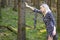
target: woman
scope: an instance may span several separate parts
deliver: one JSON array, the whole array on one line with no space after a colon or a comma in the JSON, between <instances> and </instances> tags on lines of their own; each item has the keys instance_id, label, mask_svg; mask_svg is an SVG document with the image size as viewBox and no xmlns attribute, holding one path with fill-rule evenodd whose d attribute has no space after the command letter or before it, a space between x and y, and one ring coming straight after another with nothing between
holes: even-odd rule
<instances>
[{"instance_id":1,"label":"woman","mask_svg":"<svg viewBox=\"0 0 60 40\"><path fill-rule=\"evenodd\" d=\"M39 12L37 13L43 14L43 20L46 26L47 34L48 38L47 36L47 40L57 40L56 33L56 29L55 24L56 26L55 21L55 20L50 9L49 10L49 6L47 4L43 4L40 6L40 10L37 9L28 5L29 4L25 3L26 4L26 8L27 7L34 11L35 12Z\"/></svg>"}]
</instances>

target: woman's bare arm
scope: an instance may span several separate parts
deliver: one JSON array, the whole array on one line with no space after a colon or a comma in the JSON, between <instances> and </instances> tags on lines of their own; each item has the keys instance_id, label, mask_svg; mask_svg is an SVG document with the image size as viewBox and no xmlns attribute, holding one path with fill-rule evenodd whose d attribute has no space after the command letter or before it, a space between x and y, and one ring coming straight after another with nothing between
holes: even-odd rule
<instances>
[{"instance_id":1,"label":"woman's bare arm","mask_svg":"<svg viewBox=\"0 0 60 40\"><path fill-rule=\"evenodd\" d=\"M27 7L31 9L32 10L36 9L35 8L30 6L25 2L26 6Z\"/></svg>"},{"instance_id":2,"label":"woman's bare arm","mask_svg":"<svg viewBox=\"0 0 60 40\"><path fill-rule=\"evenodd\" d=\"M42 14L40 13L42 13L41 10L39 10L35 8L30 6L25 2L26 6L27 7L34 11L35 12Z\"/></svg>"}]
</instances>

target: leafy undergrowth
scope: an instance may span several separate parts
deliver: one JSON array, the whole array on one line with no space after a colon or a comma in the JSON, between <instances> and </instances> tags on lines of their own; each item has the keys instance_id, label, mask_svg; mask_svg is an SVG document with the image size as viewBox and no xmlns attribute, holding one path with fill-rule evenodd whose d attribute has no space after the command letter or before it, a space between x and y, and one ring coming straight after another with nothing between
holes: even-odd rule
<instances>
[{"instance_id":1,"label":"leafy undergrowth","mask_svg":"<svg viewBox=\"0 0 60 40\"><path fill-rule=\"evenodd\" d=\"M9 26L11 26L15 28L17 27L17 23L18 17L17 15L19 14L11 9L13 8L4 8L3 10L3 7L1 12L2 14L2 23L0 25Z\"/></svg>"},{"instance_id":2,"label":"leafy undergrowth","mask_svg":"<svg viewBox=\"0 0 60 40\"><path fill-rule=\"evenodd\" d=\"M26 35L27 40L44 40L45 39L46 40L46 36L45 38L46 34L46 30L45 29L41 30L35 29L31 29L27 28L29 30L26 31L27 37Z\"/></svg>"},{"instance_id":3,"label":"leafy undergrowth","mask_svg":"<svg viewBox=\"0 0 60 40\"><path fill-rule=\"evenodd\" d=\"M6 28L0 28L0 40L16 40L17 39L17 35L12 32Z\"/></svg>"}]
</instances>

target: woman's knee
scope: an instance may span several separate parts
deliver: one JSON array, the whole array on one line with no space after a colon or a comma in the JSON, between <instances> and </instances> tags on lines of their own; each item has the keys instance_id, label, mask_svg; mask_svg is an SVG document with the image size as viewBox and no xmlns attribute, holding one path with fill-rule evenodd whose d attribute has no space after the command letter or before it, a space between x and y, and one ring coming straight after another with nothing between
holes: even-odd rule
<instances>
[{"instance_id":1,"label":"woman's knee","mask_svg":"<svg viewBox=\"0 0 60 40\"><path fill-rule=\"evenodd\" d=\"M53 40L53 36L52 38L49 34L48 39L49 40Z\"/></svg>"}]
</instances>

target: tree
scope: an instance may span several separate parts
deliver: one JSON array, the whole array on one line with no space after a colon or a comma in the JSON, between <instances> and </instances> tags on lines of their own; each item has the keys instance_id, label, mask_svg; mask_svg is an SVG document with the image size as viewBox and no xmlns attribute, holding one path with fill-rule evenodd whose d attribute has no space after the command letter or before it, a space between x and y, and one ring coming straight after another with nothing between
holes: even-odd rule
<instances>
[{"instance_id":1,"label":"tree","mask_svg":"<svg viewBox=\"0 0 60 40\"><path fill-rule=\"evenodd\" d=\"M24 4L25 0L18 0L18 40L26 40L26 33L25 30L26 32L25 27L25 2Z\"/></svg>"},{"instance_id":2,"label":"tree","mask_svg":"<svg viewBox=\"0 0 60 40\"><path fill-rule=\"evenodd\" d=\"M33 5L34 3L34 5L38 10L40 8L40 4L39 6L40 1L38 0L34 0ZM34 30L36 28L37 20L37 13L33 14L35 15L34 22Z\"/></svg>"},{"instance_id":3,"label":"tree","mask_svg":"<svg viewBox=\"0 0 60 40\"><path fill-rule=\"evenodd\" d=\"M1 24L2 20L1 9L1 0L0 1L0 24ZM1 25L0 25L0 26L1 26Z\"/></svg>"},{"instance_id":4,"label":"tree","mask_svg":"<svg viewBox=\"0 0 60 40\"><path fill-rule=\"evenodd\" d=\"M60 29L60 0L57 0L57 16L58 14L57 19L57 27L59 31Z\"/></svg>"},{"instance_id":5,"label":"tree","mask_svg":"<svg viewBox=\"0 0 60 40\"><path fill-rule=\"evenodd\" d=\"M17 11L17 0L14 0L14 5L13 10L16 11Z\"/></svg>"},{"instance_id":6,"label":"tree","mask_svg":"<svg viewBox=\"0 0 60 40\"><path fill-rule=\"evenodd\" d=\"M1 0L1 6L3 9L6 5L6 0Z\"/></svg>"},{"instance_id":7,"label":"tree","mask_svg":"<svg viewBox=\"0 0 60 40\"><path fill-rule=\"evenodd\" d=\"M13 0L6 0L6 7L10 6L10 2Z\"/></svg>"},{"instance_id":8,"label":"tree","mask_svg":"<svg viewBox=\"0 0 60 40\"><path fill-rule=\"evenodd\" d=\"M51 10L51 0L46 0L46 1L50 8Z\"/></svg>"}]
</instances>

